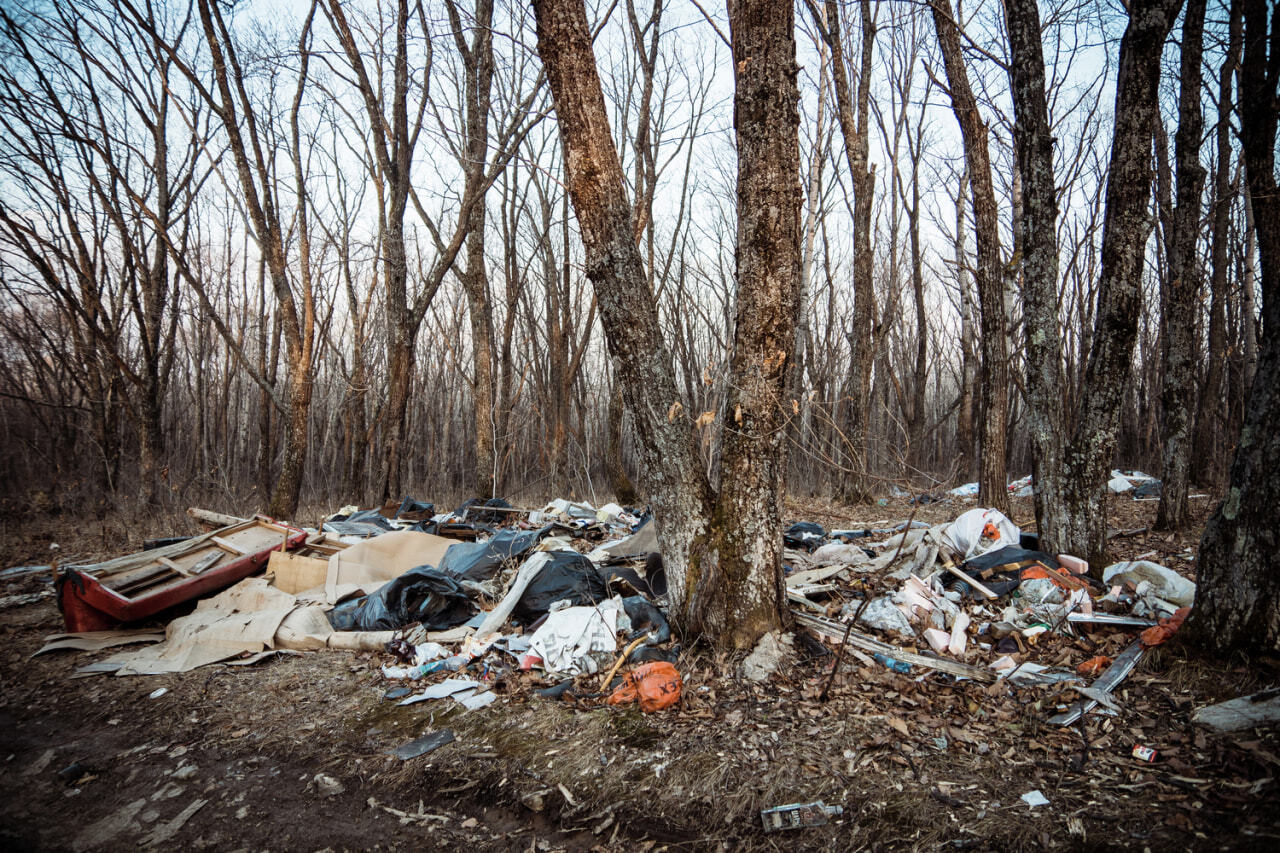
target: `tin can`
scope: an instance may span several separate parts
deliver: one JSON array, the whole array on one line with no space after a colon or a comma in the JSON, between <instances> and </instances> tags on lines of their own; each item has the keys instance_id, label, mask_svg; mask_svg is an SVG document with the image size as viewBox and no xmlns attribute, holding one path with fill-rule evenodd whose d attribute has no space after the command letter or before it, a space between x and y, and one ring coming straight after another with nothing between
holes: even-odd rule
<instances>
[{"instance_id":1,"label":"tin can","mask_svg":"<svg viewBox=\"0 0 1280 853\"><path fill-rule=\"evenodd\" d=\"M1153 748L1138 744L1134 746L1131 753L1133 757L1141 761L1151 763L1155 761L1159 753Z\"/></svg>"},{"instance_id":2,"label":"tin can","mask_svg":"<svg viewBox=\"0 0 1280 853\"><path fill-rule=\"evenodd\" d=\"M831 817L844 813L842 806L827 806L821 801L811 803L786 805L760 811L764 832L771 832L805 827L826 825Z\"/></svg>"}]
</instances>

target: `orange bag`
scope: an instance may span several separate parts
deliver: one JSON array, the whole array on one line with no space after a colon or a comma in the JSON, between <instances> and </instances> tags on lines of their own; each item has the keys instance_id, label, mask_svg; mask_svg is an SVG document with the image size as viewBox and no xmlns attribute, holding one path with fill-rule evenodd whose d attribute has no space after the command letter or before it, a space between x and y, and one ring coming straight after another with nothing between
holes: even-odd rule
<instances>
[{"instance_id":1,"label":"orange bag","mask_svg":"<svg viewBox=\"0 0 1280 853\"><path fill-rule=\"evenodd\" d=\"M1141 644L1144 649L1153 647L1162 644L1180 628L1190 611L1190 607L1181 607L1170 617L1159 619L1157 625L1146 629L1140 635Z\"/></svg>"},{"instance_id":2,"label":"orange bag","mask_svg":"<svg viewBox=\"0 0 1280 853\"><path fill-rule=\"evenodd\" d=\"M657 661L641 665L626 675L623 682L606 700L609 705L627 704L638 700L643 712L654 712L671 707L679 701L682 689L682 679L674 665L665 661Z\"/></svg>"}]
</instances>

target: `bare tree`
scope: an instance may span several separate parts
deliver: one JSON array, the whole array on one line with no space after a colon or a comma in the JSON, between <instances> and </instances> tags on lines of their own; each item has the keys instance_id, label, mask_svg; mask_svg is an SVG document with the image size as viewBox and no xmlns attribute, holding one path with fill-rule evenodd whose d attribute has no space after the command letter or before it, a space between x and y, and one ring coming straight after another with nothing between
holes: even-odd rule
<instances>
[{"instance_id":1,"label":"bare tree","mask_svg":"<svg viewBox=\"0 0 1280 853\"><path fill-rule=\"evenodd\" d=\"M1150 162L1154 123L1158 117L1157 98L1161 51L1181 5L1181 0L1132 0L1128 10L1128 23L1121 41L1114 113L1115 124L1107 183L1097 312L1073 435L1064 455L1066 532L1059 549L1084 556L1099 571L1106 562L1107 524L1106 481L1115 446L1140 312L1141 280L1150 225L1151 175ZM1045 508L1050 517L1060 515L1053 508Z\"/></svg>"},{"instance_id":2,"label":"bare tree","mask_svg":"<svg viewBox=\"0 0 1280 853\"><path fill-rule=\"evenodd\" d=\"M1037 0L1005 0L1006 27L1010 46L1009 74L1015 114L1015 140L1022 187L1022 214L1017 223L1021 234L1023 319L1027 355L1026 388L1037 521L1043 547L1053 549L1067 538L1063 499L1063 397L1061 385L1061 342L1059 333L1058 258L1057 226L1058 210L1053 159L1053 141L1049 120L1039 14Z\"/></svg>"},{"instance_id":3,"label":"bare tree","mask_svg":"<svg viewBox=\"0 0 1280 853\"><path fill-rule=\"evenodd\" d=\"M982 329L982 356L981 461L979 481L979 500L990 506L1008 511L1008 498L1005 451L1008 410L1008 381L1007 322L1004 303L1004 266L1000 255L999 224L991 173L986 126L982 120L964 63L958 22L954 19L949 0L933 0L931 8L940 48L943 56L953 109L961 129L972 196L977 257L975 273Z\"/></svg>"},{"instance_id":4,"label":"bare tree","mask_svg":"<svg viewBox=\"0 0 1280 853\"><path fill-rule=\"evenodd\" d=\"M791 12L763 2L740 2L731 15L739 157L738 293L720 494L715 495L697 465L690 431L680 413L668 349L658 325L656 307L634 239L636 214L627 200L621 166L610 134L583 5L575 0L543 0L535 5L539 50L548 74L564 147L570 191L587 250L587 271L595 286L610 347L628 405L636 419L642 469L668 561L668 576L682 624L728 647L745 647L783 621L779 525L785 419L782 398L794 346L793 327L800 269L798 118L794 30Z\"/></svg>"},{"instance_id":5,"label":"bare tree","mask_svg":"<svg viewBox=\"0 0 1280 853\"><path fill-rule=\"evenodd\" d=\"M875 187L875 171L869 164L869 107L871 74L876 25L871 13L870 0L859 0L861 43L856 85L850 81L852 58L845 59L844 42L845 32L836 0L827 0L821 11L814 0L806 0L806 4L830 51L831 73L836 95L836 113L845 143L845 154L854 190L853 232L854 252L853 275L854 305L849 335L852 345L851 372L855 393L849 409L848 442L852 469L846 496L859 502L870 498L870 487L867 448L869 436L870 392L875 350L873 334L876 316L871 238L872 207Z\"/></svg>"},{"instance_id":6,"label":"bare tree","mask_svg":"<svg viewBox=\"0 0 1280 853\"><path fill-rule=\"evenodd\" d=\"M1161 499L1155 527L1175 530L1187 524L1187 499L1192 432L1192 407L1195 388L1194 364L1197 347L1196 331L1202 278L1197 248L1200 231L1202 191L1206 173L1200 161L1200 144L1203 133L1201 64L1206 0L1189 0L1182 25L1180 80L1179 121L1175 139L1176 174L1176 207L1168 214L1172 228L1166 242L1167 263L1161 352L1164 381L1162 392L1162 427L1163 459Z\"/></svg>"},{"instance_id":7,"label":"bare tree","mask_svg":"<svg viewBox=\"0 0 1280 853\"><path fill-rule=\"evenodd\" d=\"M1232 116L1234 111L1232 78L1237 72L1242 34L1240 3L1231 3L1226 54L1219 70L1216 126L1213 131L1216 157L1213 187L1210 258L1210 300L1205 374L1195 421L1195 430L1191 460L1191 480L1204 486L1216 487L1224 480L1225 459L1221 440L1227 425L1224 395L1224 363L1227 353L1226 305L1229 300L1228 278L1231 264L1229 253L1232 225L1232 208L1238 192L1232 178Z\"/></svg>"}]
</instances>

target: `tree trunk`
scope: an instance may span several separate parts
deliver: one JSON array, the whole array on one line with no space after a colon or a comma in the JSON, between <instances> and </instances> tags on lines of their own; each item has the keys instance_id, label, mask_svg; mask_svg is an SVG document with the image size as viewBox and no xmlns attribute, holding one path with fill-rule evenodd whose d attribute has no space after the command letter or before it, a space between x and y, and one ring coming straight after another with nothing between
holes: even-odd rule
<instances>
[{"instance_id":1,"label":"tree trunk","mask_svg":"<svg viewBox=\"0 0 1280 853\"><path fill-rule=\"evenodd\" d=\"M308 441L308 422L312 393L311 365L304 363L295 363L289 369L289 409L280 471L266 511L267 515L280 520L291 520L297 509L306 460Z\"/></svg>"},{"instance_id":2,"label":"tree trunk","mask_svg":"<svg viewBox=\"0 0 1280 853\"><path fill-rule=\"evenodd\" d=\"M655 301L635 241L635 214L627 198L621 166L610 132L582 0L539 0L536 4L538 47L549 81L560 128L570 195L581 227L588 277L593 281L618 382L635 421L642 473L658 526L677 623L725 648L747 647L784 621L778 509L781 501L785 415L781 406L792 349L799 270L798 94L792 9L759 0L737 3L731 16L736 74L735 119L739 148L739 214L737 329L732 356L721 494L717 501L699 467L688 419L680 409L669 352L659 327Z\"/></svg>"},{"instance_id":3,"label":"tree trunk","mask_svg":"<svg viewBox=\"0 0 1280 853\"><path fill-rule=\"evenodd\" d=\"M711 544L705 553L691 615L700 629L736 648L750 647L759 636L785 622L780 516L786 461L785 433L789 409L785 401L788 367L794 351L795 309L800 287L800 244L799 119L795 36L790 4L780 8L768 0L737 0L730 17L735 75L735 122L738 162L736 275L738 287L722 450L721 481Z\"/></svg>"},{"instance_id":4,"label":"tree trunk","mask_svg":"<svg viewBox=\"0 0 1280 853\"><path fill-rule=\"evenodd\" d=\"M1129 21L1121 42L1114 111L1115 124L1106 194L1097 314L1072 439L1064 454L1066 535L1059 548L1086 559L1099 573L1107 561L1107 487L1141 309L1141 282L1147 240L1150 232L1151 156L1161 56L1165 40L1177 15L1182 0L1131 0Z\"/></svg>"},{"instance_id":5,"label":"tree trunk","mask_svg":"<svg viewBox=\"0 0 1280 853\"><path fill-rule=\"evenodd\" d=\"M1021 246L1023 322L1026 350L1027 419L1031 443L1036 516L1042 549L1052 553L1067 537L1067 522L1063 500L1063 403L1059 310L1057 221L1058 213L1053 162L1053 141L1046 101L1046 83L1037 0L1005 0L1006 21L1010 44L1009 75L1016 119L1014 135L1022 187L1022 211L1017 223Z\"/></svg>"},{"instance_id":6,"label":"tree trunk","mask_svg":"<svg viewBox=\"0 0 1280 853\"><path fill-rule=\"evenodd\" d=\"M1161 398L1163 458L1161 499L1155 525L1157 529L1180 529L1187 524L1187 498L1190 461L1192 400L1195 389L1196 332L1201 286L1201 270L1196 249L1200 232L1201 198L1206 173L1200 162L1200 142L1203 134L1201 61L1206 0L1189 0L1182 27L1179 123L1175 139L1177 208L1171 212L1172 232L1167 240L1167 279L1162 350L1163 385Z\"/></svg>"},{"instance_id":7,"label":"tree trunk","mask_svg":"<svg viewBox=\"0 0 1280 853\"><path fill-rule=\"evenodd\" d=\"M843 52L843 31L837 0L826 0L823 12L811 1L808 8L831 53L831 71L836 93L836 112L845 144L845 152L854 192L853 219L853 318L850 333L852 353L850 369L854 393L850 406L847 432L848 450L846 455L851 472L847 479L846 499L857 502L870 500L871 496L867 450L871 407L870 390L875 351L873 339L875 310L871 237L872 205L874 197L875 173L869 166L869 93L875 30L869 0L860 0L861 48L856 92L851 90L849 67Z\"/></svg>"},{"instance_id":8,"label":"tree trunk","mask_svg":"<svg viewBox=\"0 0 1280 853\"><path fill-rule=\"evenodd\" d=\"M963 61L959 31L948 0L933 0L932 11L939 44L944 60L953 109L962 132L966 164L970 176L977 252L976 280L982 331L982 361L981 458L979 482L979 501L1007 513L1009 507L1005 455L1008 409L1008 379L1007 322L1004 304L1004 276L1000 253L998 213L993 188L986 127L981 118Z\"/></svg>"},{"instance_id":9,"label":"tree trunk","mask_svg":"<svg viewBox=\"0 0 1280 853\"><path fill-rule=\"evenodd\" d=\"M1232 468L1230 487L1225 500L1207 523L1199 554L1197 599L1187 627L1193 641L1218 653L1236 650L1273 654L1280 652L1280 538L1275 520L1280 502L1280 480L1274 463L1280 453L1280 193L1274 172L1280 93L1277 89L1276 58L1280 56L1280 20L1268 7L1267 0L1236 0L1243 6L1244 50L1241 72L1241 137L1261 264L1264 324L1256 375L1250 392L1246 418Z\"/></svg>"},{"instance_id":10,"label":"tree trunk","mask_svg":"<svg viewBox=\"0 0 1280 853\"><path fill-rule=\"evenodd\" d=\"M473 399L476 497L487 499L494 496L496 470L493 356L494 338L491 301L485 259L486 207L482 196L471 209L466 247L467 266L463 281L468 303L472 340L474 372ZM488 127L491 83L494 71L491 27L493 11L493 0L478 0L475 7L475 32L470 48L464 52L466 85L467 157L470 168L483 175L488 151ZM461 48L466 46L460 32L456 37Z\"/></svg>"},{"instance_id":11,"label":"tree trunk","mask_svg":"<svg viewBox=\"0 0 1280 853\"><path fill-rule=\"evenodd\" d=\"M976 479L978 457L975 431L976 339L973 320L974 310L968 272L965 203L969 181L967 168L961 175L955 198L956 218L954 249L957 286L960 292L961 316L961 364L957 422L958 473L962 481L967 483Z\"/></svg>"},{"instance_id":12,"label":"tree trunk","mask_svg":"<svg viewBox=\"0 0 1280 853\"><path fill-rule=\"evenodd\" d=\"M1231 226L1231 210L1235 197L1235 189L1231 178L1233 93L1232 80L1238 63L1241 35L1241 12L1238 2L1231 5L1228 49L1219 74L1218 123L1215 132L1217 162L1215 170L1212 236L1209 322L1205 379L1197 412L1190 478L1200 486L1217 489L1225 478L1223 444L1227 426L1224 402L1224 362L1227 357L1226 305L1228 301L1229 245Z\"/></svg>"},{"instance_id":13,"label":"tree trunk","mask_svg":"<svg viewBox=\"0 0 1280 853\"><path fill-rule=\"evenodd\" d=\"M534 5L537 22L538 49L550 84L565 157L568 190L581 231L585 254L585 270L596 291L609 350L627 408L633 413L643 490L653 507L672 597L681 616L698 568L689 564L690 543L708 529L713 503L712 492L695 455L688 419L679 410L670 354L661 331L656 305L635 240L634 212L627 198L622 169L611 134L582 0L538 0Z\"/></svg>"},{"instance_id":14,"label":"tree trunk","mask_svg":"<svg viewBox=\"0 0 1280 853\"><path fill-rule=\"evenodd\" d=\"M639 500L635 488L622 463L622 445L624 406L623 397L619 384L615 381L611 387L608 414L608 444L605 460L606 476L616 501L623 506L633 505Z\"/></svg>"}]
</instances>

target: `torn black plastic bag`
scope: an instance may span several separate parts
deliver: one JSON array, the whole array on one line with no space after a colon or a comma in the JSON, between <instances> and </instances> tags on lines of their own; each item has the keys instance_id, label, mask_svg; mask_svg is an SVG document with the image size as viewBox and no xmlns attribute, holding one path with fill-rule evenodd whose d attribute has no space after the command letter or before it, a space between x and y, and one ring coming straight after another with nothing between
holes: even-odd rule
<instances>
[{"instance_id":1,"label":"torn black plastic bag","mask_svg":"<svg viewBox=\"0 0 1280 853\"><path fill-rule=\"evenodd\" d=\"M812 551L825 542L826 538L826 532L822 526L814 522L801 521L793 524L784 532L783 539L785 546L806 551Z\"/></svg>"},{"instance_id":2,"label":"torn black plastic bag","mask_svg":"<svg viewBox=\"0 0 1280 853\"><path fill-rule=\"evenodd\" d=\"M429 565L423 565L408 571L386 584L370 595L338 605L327 614L330 622L337 631L371 631L394 630L419 621L427 630L446 630L468 621L478 610L456 578Z\"/></svg>"},{"instance_id":3,"label":"torn black plastic bag","mask_svg":"<svg viewBox=\"0 0 1280 853\"><path fill-rule=\"evenodd\" d=\"M590 560L577 552L563 551L551 551L547 562L529 584L511 614L522 625L528 626L548 612L551 605L557 601L568 600L573 606L597 604L610 598L605 583Z\"/></svg>"},{"instance_id":4,"label":"torn black plastic bag","mask_svg":"<svg viewBox=\"0 0 1280 853\"><path fill-rule=\"evenodd\" d=\"M494 534L488 541L455 544L449 547L439 565L439 569L462 579L480 582L494 577L505 561L521 559L543 538L551 532L551 525L534 530L503 529Z\"/></svg>"}]
</instances>

